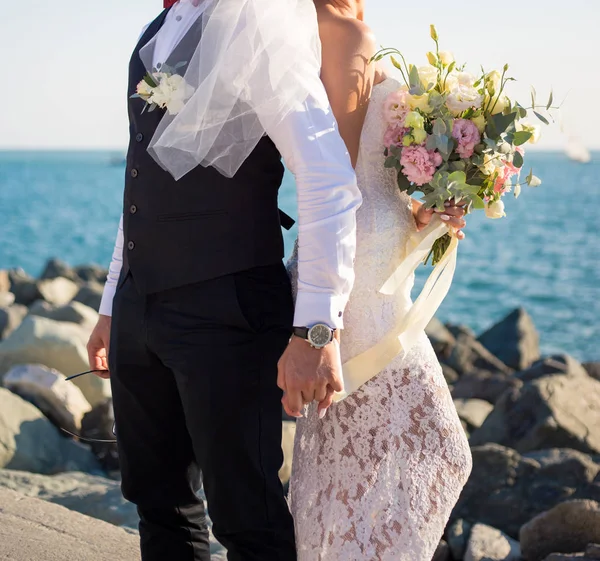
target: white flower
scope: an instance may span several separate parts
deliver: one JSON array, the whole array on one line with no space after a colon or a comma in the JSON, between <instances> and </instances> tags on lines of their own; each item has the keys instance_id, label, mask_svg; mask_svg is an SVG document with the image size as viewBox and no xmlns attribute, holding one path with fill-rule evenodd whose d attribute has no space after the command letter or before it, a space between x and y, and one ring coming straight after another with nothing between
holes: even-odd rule
<instances>
[{"instance_id":1,"label":"white flower","mask_svg":"<svg viewBox=\"0 0 600 561\"><path fill-rule=\"evenodd\" d=\"M501 86L501 79L502 77L499 71L495 70L486 74L485 78L485 82L486 88L491 95L499 93Z\"/></svg>"},{"instance_id":2,"label":"white flower","mask_svg":"<svg viewBox=\"0 0 600 561\"><path fill-rule=\"evenodd\" d=\"M532 187L537 187L541 185L542 183L541 179L536 176L532 175L528 183L529 186Z\"/></svg>"},{"instance_id":3,"label":"white flower","mask_svg":"<svg viewBox=\"0 0 600 561\"><path fill-rule=\"evenodd\" d=\"M159 80L158 86L152 90L152 96L150 101L162 108L166 108L170 115L175 115L181 111L185 105L186 101L193 95L194 89L186 83L183 77L175 74L170 76L164 73L159 76L155 75L156 79Z\"/></svg>"},{"instance_id":4,"label":"white flower","mask_svg":"<svg viewBox=\"0 0 600 561\"><path fill-rule=\"evenodd\" d=\"M510 105L510 100L504 95L500 97L492 99L490 103L490 107L489 108L492 115L495 115L501 113Z\"/></svg>"},{"instance_id":5,"label":"white flower","mask_svg":"<svg viewBox=\"0 0 600 561\"><path fill-rule=\"evenodd\" d=\"M451 52L447 51L440 51L438 54L439 58L443 65L447 66L451 64L451 63L455 61L454 55Z\"/></svg>"},{"instance_id":6,"label":"white flower","mask_svg":"<svg viewBox=\"0 0 600 561\"><path fill-rule=\"evenodd\" d=\"M453 71L445 79L445 92L451 92L457 89L461 86L472 88L476 80L474 76L470 73Z\"/></svg>"},{"instance_id":7,"label":"white flower","mask_svg":"<svg viewBox=\"0 0 600 561\"><path fill-rule=\"evenodd\" d=\"M494 174L498 168L503 167L504 163L503 155L495 152L493 153L485 153L483 165L479 168L482 173L489 176Z\"/></svg>"},{"instance_id":8,"label":"white flower","mask_svg":"<svg viewBox=\"0 0 600 561\"><path fill-rule=\"evenodd\" d=\"M136 92L137 94L144 99L148 98L152 95L153 89L145 80L143 80L137 85Z\"/></svg>"},{"instance_id":9,"label":"white flower","mask_svg":"<svg viewBox=\"0 0 600 561\"><path fill-rule=\"evenodd\" d=\"M438 69L431 65L425 65L418 68L418 72L421 83L424 88L428 90L430 86L434 86L437 82L438 76Z\"/></svg>"},{"instance_id":10,"label":"white flower","mask_svg":"<svg viewBox=\"0 0 600 561\"><path fill-rule=\"evenodd\" d=\"M486 216L491 219L498 219L506 216L505 211L505 206L502 200L497 200L499 201L494 201L486 204L485 211Z\"/></svg>"},{"instance_id":11,"label":"white flower","mask_svg":"<svg viewBox=\"0 0 600 561\"><path fill-rule=\"evenodd\" d=\"M470 108L479 109L481 106L483 98L474 87L458 83L460 84L449 93L446 103L448 108L456 117Z\"/></svg>"}]
</instances>

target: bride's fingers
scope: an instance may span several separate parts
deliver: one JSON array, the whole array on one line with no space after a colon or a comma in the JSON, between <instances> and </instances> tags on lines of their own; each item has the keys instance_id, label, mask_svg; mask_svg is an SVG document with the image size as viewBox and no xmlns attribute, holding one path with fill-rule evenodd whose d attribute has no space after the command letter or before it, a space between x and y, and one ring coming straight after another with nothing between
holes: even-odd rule
<instances>
[{"instance_id":1,"label":"bride's fingers","mask_svg":"<svg viewBox=\"0 0 600 561\"><path fill-rule=\"evenodd\" d=\"M299 418L302 417L302 412L304 405L301 392L297 390L291 390L286 393L284 407L286 402L287 404L286 412L291 416Z\"/></svg>"},{"instance_id":2,"label":"bride's fingers","mask_svg":"<svg viewBox=\"0 0 600 561\"><path fill-rule=\"evenodd\" d=\"M333 403L333 397L335 392L331 386L327 386L327 392L325 398L319 403L318 408L318 415L321 420L325 415Z\"/></svg>"},{"instance_id":3,"label":"bride's fingers","mask_svg":"<svg viewBox=\"0 0 600 561\"><path fill-rule=\"evenodd\" d=\"M308 404L313 402L315 399L315 391L310 392L302 390L301 393L304 404Z\"/></svg>"},{"instance_id":4,"label":"bride's fingers","mask_svg":"<svg viewBox=\"0 0 600 561\"><path fill-rule=\"evenodd\" d=\"M327 396L327 384L322 384L315 390L315 394L314 400L318 402L322 402Z\"/></svg>"},{"instance_id":5,"label":"bride's fingers","mask_svg":"<svg viewBox=\"0 0 600 561\"><path fill-rule=\"evenodd\" d=\"M450 215L446 213L442 213L444 214L439 214L440 219L443 221L449 226L456 229L463 229L466 225L466 221L462 218Z\"/></svg>"}]
</instances>

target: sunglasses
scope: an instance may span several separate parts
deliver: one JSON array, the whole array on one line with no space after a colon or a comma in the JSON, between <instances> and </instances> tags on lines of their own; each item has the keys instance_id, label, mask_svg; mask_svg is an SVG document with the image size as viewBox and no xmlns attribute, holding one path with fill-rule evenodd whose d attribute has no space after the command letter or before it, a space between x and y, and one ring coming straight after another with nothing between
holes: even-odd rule
<instances>
[{"instance_id":1,"label":"sunglasses","mask_svg":"<svg viewBox=\"0 0 600 561\"><path fill-rule=\"evenodd\" d=\"M116 443L117 440L87 438L80 435L74 433L62 427L59 427L61 431L84 442L97 443ZM91 370L84 372L80 373L67 377L65 381L71 381L80 377L91 374L95 374L99 373L108 372L108 370ZM113 423L112 432L116 438L116 425L117 424Z\"/></svg>"}]
</instances>

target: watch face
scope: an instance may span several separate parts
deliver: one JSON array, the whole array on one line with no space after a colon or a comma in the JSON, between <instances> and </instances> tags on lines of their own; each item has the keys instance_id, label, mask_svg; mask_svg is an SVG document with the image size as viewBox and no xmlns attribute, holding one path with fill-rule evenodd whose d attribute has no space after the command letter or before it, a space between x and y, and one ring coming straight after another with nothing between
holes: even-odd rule
<instances>
[{"instance_id":1,"label":"watch face","mask_svg":"<svg viewBox=\"0 0 600 561\"><path fill-rule=\"evenodd\" d=\"M332 330L327 326L323 324L317 324L310 329L309 334L309 342L314 346L318 348L325 346L331 342L332 334Z\"/></svg>"}]
</instances>

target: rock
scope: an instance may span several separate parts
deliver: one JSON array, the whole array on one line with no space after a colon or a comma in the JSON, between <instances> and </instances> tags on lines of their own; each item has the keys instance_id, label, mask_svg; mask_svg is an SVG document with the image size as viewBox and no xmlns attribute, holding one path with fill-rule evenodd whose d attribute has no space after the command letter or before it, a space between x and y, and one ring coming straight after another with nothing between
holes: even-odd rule
<instances>
[{"instance_id":1,"label":"rock","mask_svg":"<svg viewBox=\"0 0 600 561\"><path fill-rule=\"evenodd\" d=\"M532 319L524 309L518 308L481 335L478 339L480 343L507 365L516 370L522 370L528 367L540 357L539 336Z\"/></svg>"},{"instance_id":2,"label":"rock","mask_svg":"<svg viewBox=\"0 0 600 561\"><path fill-rule=\"evenodd\" d=\"M15 296L13 293L6 291L1 291L0 294L0 308L4 308L9 307L13 305L15 301Z\"/></svg>"},{"instance_id":3,"label":"rock","mask_svg":"<svg viewBox=\"0 0 600 561\"><path fill-rule=\"evenodd\" d=\"M591 543L586 547L585 554L588 557L595 560L600 560L600 543Z\"/></svg>"},{"instance_id":4,"label":"rock","mask_svg":"<svg viewBox=\"0 0 600 561\"><path fill-rule=\"evenodd\" d=\"M453 385L458 381L459 377L458 373L453 369L447 365L443 363L441 363L442 372L446 381L448 385Z\"/></svg>"},{"instance_id":5,"label":"rock","mask_svg":"<svg viewBox=\"0 0 600 561\"><path fill-rule=\"evenodd\" d=\"M455 384L452 390L452 395L454 399L478 399L487 401L493 404L497 402L506 391L519 388L524 384L519 380L503 373L495 373L482 370L478 371L473 371L468 374L463 374Z\"/></svg>"},{"instance_id":6,"label":"rock","mask_svg":"<svg viewBox=\"0 0 600 561\"><path fill-rule=\"evenodd\" d=\"M494 408L489 402L478 399L456 399L454 402L459 418L465 423L466 427L469 432L481 426L487 417Z\"/></svg>"},{"instance_id":7,"label":"rock","mask_svg":"<svg viewBox=\"0 0 600 561\"><path fill-rule=\"evenodd\" d=\"M520 561L520 550L519 543L495 528L481 524L476 524L472 529L464 559L464 561Z\"/></svg>"},{"instance_id":8,"label":"rock","mask_svg":"<svg viewBox=\"0 0 600 561\"><path fill-rule=\"evenodd\" d=\"M438 546L434 555L432 561L452 561L449 547L446 542L442 540Z\"/></svg>"},{"instance_id":9,"label":"rock","mask_svg":"<svg viewBox=\"0 0 600 561\"><path fill-rule=\"evenodd\" d=\"M6 388L37 407L55 426L64 428L75 433L80 429L83 415L91 410L91 406L84 396L80 389L71 382L67 382L64 375L57 371L40 365L20 365L12 368L4 377L4 384Z\"/></svg>"},{"instance_id":10,"label":"rock","mask_svg":"<svg viewBox=\"0 0 600 561\"><path fill-rule=\"evenodd\" d=\"M75 273L82 281L87 282L94 282L103 285L105 282L108 274L108 270L98 265L90 264L92 265L81 265L74 268Z\"/></svg>"},{"instance_id":11,"label":"rock","mask_svg":"<svg viewBox=\"0 0 600 561\"><path fill-rule=\"evenodd\" d=\"M571 448L587 453L600 453L600 382L588 377L574 378L557 375L542 378L505 392L481 427L471 435L471 444L475 446L490 442L501 444L522 452L526 452L548 448Z\"/></svg>"},{"instance_id":12,"label":"rock","mask_svg":"<svg viewBox=\"0 0 600 561\"><path fill-rule=\"evenodd\" d=\"M0 341L7 338L9 336L19 327L27 313L27 309L24 305L14 304L5 308L0 307Z\"/></svg>"},{"instance_id":13,"label":"rock","mask_svg":"<svg viewBox=\"0 0 600 561\"><path fill-rule=\"evenodd\" d=\"M103 285L96 282L88 282L80 288L74 300L82 303L96 311L100 310L99 309L103 291Z\"/></svg>"},{"instance_id":14,"label":"rock","mask_svg":"<svg viewBox=\"0 0 600 561\"><path fill-rule=\"evenodd\" d=\"M508 375L512 373L513 370L496 357L474 338L470 335L464 334L458 334L456 337L456 342L449 357L444 361L461 375L470 373L475 370Z\"/></svg>"},{"instance_id":15,"label":"rock","mask_svg":"<svg viewBox=\"0 0 600 561\"><path fill-rule=\"evenodd\" d=\"M28 314L47 318L56 321L70 322L85 326L91 329L96 325L99 316L96 311L80 302L74 301L59 307L54 306L42 300L39 300L32 304Z\"/></svg>"},{"instance_id":16,"label":"rock","mask_svg":"<svg viewBox=\"0 0 600 561\"><path fill-rule=\"evenodd\" d=\"M53 368L67 375L83 372L89 369L86 346L91 331L74 323L58 322L45 318L34 316L27 316L17 330L7 339L0 343L0 377L4 375L9 369L18 364L43 364L49 368ZM87 400L92 406L103 401L110 396L110 383L93 375L86 375L73 381L82 391Z\"/></svg>"},{"instance_id":17,"label":"rock","mask_svg":"<svg viewBox=\"0 0 600 561\"><path fill-rule=\"evenodd\" d=\"M589 456L573 450L550 450L537 452L523 456L516 451L493 444L472 447L473 471L452 514L452 521L465 520L469 522L480 522L497 528L517 539L520 527L539 514L566 500L588 498L600 501L600 481L594 482L600 471L600 462L595 462ZM449 535L449 544L454 544Z\"/></svg>"},{"instance_id":18,"label":"rock","mask_svg":"<svg viewBox=\"0 0 600 561\"><path fill-rule=\"evenodd\" d=\"M475 335L473 331L467 326L458 324L446 323L445 325L449 332L456 338L462 335L475 339Z\"/></svg>"},{"instance_id":19,"label":"rock","mask_svg":"<svg viewBox=\"0 0 600 561\"><path fill-rule=\"evenodd\" d=\"M283 424L283 428L282 447L284 455L284 462L282 468L280 469L279 476L283 484L286 485L289 481L291 476L295 435L296 431L296 423L285 421Z\"/></svg>"},{"instance_id":20,"label":"rock","mask_svg":"<svg viewBox=\"0 0 600 561\"><path fill-rule=\"evenodd\" d=\"M51 503L33 498L27 497L8 489L0 489L0 528L2 528L2 555L4 559L15 561L140 561L139 537L113 525L88 517Z\"/></svg>"},{"instance_id":21,"label":"rock","mask_svg":"<svg viewBox=\"0 0 600 561\"><path fill-rule=\"evenodd\" d=\"M452 557L455 560L462 560L464 557L472 528L472 524L462 519L459 519L450 525L446 536Z\"/></svg>"},{"instance_id":22,"label":"rock","mask_svg":"<svg viewBox=\"0 0 600 561\"><path fill-rule=\"evenodd\" d=\"M79 277L71 267L59 259L54 258L49 260L48 260L40 277L40 280L53 279L60 277L68 279L74 282L80 281Z\"/></svg>"},{"instance_id":23,"label":"rock","mask_svg":"<svg viewBox=\"0 0 600 561\"><path fill-rule=\"evenodd\" d=\"M548 556L544 561L592 561L594 560L586 556L582 553L564 554L557 553L553 553Z\"/></svg>"},{"instance_id":24,"label":"rock","mask_svg":"<svg viewBox=\"0 0 600 561\"><path fill-rule=\"evenodd\" d=\"M15 302L27 306L36 300L42 297L38 288L37 281L31 277L21 269L14 269L9 272L10 290L15 296Z\"/></svg>"},{"instance_id":25,"label":"rock","mask_svg":"<svg viewBox=\"0 0 600 561\"><path fill-rule=\"evenodd\" d=\"M81 436L85 438L104 440L114 440L116 435L112 432L115 420L112 399L109 399L97 405L83 417L81 431ZM108 442L91 442L90 444L93 452L104 469L108 472L119 470L119 460L118 451L116 443Z\"/></svg>"},{"instance_id":26,"label":"rock","mask_svg":"<svg viewBox=\"0 0 600 561\"><path fill-rule=\"evenodd\" d=\"M11 283L9 275L9 272L5 270L0 270L0 293L7 293L9 292L11 287Z\"/></svg>"},{"instance_id":27,"label":"rock","mask_svg":"<svg viewBox=\"0 0 600 561\"><path fill-rule=\"evenodd\" d=\"M42 297L47 302L59 306L65 305L75 297L79 291L79 286L71 280L61 277L51 279L41 280L38 284L38 289Z\"/></svg>"},{"instance_id":28,"label":"rock","mask_svg":"<svg viewBox=\"0 0 600 561\"><path fill-rule=\"evenodd\" d=\"M527 561L542 561L549 555L553 553L569 553L583 551L589 543L600 542L600 504L594 501L586 500L573 500L558 505L546 512L540 514L522 527L520 533L520 538L523 555Z\"/></svg>"},{"instance_id":29,"label":"rock","mask_svg":"<svg viewBox=\"0 0 600 561\"><path fill-rule=\"evenodd\" d=\"M455 343L455 338L445 325L441 321L434 317L426 327L425 331L438 357L448 357L450 354Z\"/></svg>"},{"instance_id":30,"label":"rock","mask_svg":"<svg viewBox=\"0 0 600 561\"><path fill-rule=\"evenodd\" d=\"M0 487L13 490L29 497L39 498L65 507L69 509L118 526L125 526L136 529L138 525L139 519L135 505L124 499L122 495L119 482L104 477L91 475L79 472L71 472L54 475L42 475L10 470L0 470Z\"/></svg>"},{"instance_id":31,"label":"rock","mask_svg":"<svg viewBox=\"0 0 600 561\"><path fill-rule=\"evenodd\" d=\"M585 369L588 374L588 375L597 380L600 381L600 362L588 362L583 364L583 368Z\"/></svg>"},{"instance_id":32,"label":"rock","mask_svg":"<svg viewBox=\"0 0 600 561\"><path fill-rule=\"evenodd\" d=\"M521 372L516 373L515 376L521 380L527 382L547 376L552 375L564 375L572 377L580 377L588 375L583 366L575 359L569 355L564 354L562 355L556 355L542 359L536 362L529 368Z\"/></svg>"},{"instance_id":33,"label":"rock","mask_svg":"<svg viewBox=\"0 0 600 561\"><path fill-rule=\"evenodd\" d=\"M101 473L101 468L91 451L86 447L63 436L37 408L6 389L0 388L0 468L6 468L44 474L52 474L64 471L82 471L90 473Z\"/></svg>"}]
</instances>

